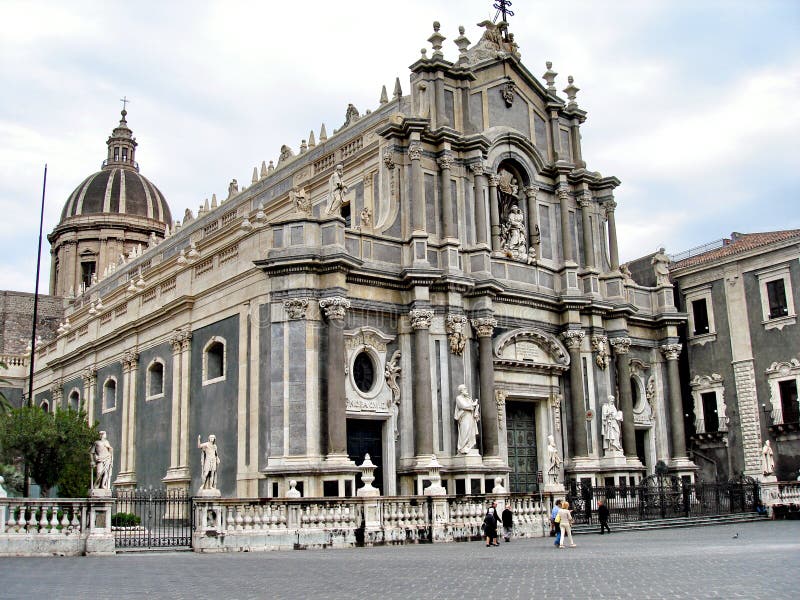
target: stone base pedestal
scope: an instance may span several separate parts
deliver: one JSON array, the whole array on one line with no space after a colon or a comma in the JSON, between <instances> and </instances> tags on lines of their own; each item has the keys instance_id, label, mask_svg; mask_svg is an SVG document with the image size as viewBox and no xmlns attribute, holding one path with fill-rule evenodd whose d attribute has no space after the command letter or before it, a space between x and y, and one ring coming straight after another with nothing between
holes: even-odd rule
<instances>
[{"instance_id":1,"label":"stone base pedestal","mask_svg":"<svg viewBox=\"0 0 800 600\"><path fill-rule=\"evenodd\" d=\"M219 489L215 488L202 488L197 492L196 496L200 498L217 498L221 497L221 493Z\"/></svg>"},{"instance_id":2,"label":"stone base pedestal","mask_svg":"<svg viewBox=\"0 0 800 600\"><path fill-rule=\"evenodd\" d=\"M674 458L669 461L669 468L670 472L678 477L682 478L687 476L690 477L692 483L695 483L696 478L696 474L699 469L691 460L686 457L677 457L679 458Z\"/></svg>"},{"instance_id":3,"label":"stone base pedestal","mask_svg":"<svg viewBox=\"0 0 800 600\"><path fill-rule=\"evenodd\" d=\"M560 494L564 494L566 491L564 485L561 483L551 484L545 484L543 487L543 493Z\"/></svg>"},{"instance_id":4,"label":"stone base pedestal","mask_svg":"<svg viewBox=\"0 0 800 600\"><path fill-rule=\"evenodd\" d=\"M110 489L96 489L98 488L90 490L90 498L109 498L113 495Z\"/></svg>"}]
</instances>

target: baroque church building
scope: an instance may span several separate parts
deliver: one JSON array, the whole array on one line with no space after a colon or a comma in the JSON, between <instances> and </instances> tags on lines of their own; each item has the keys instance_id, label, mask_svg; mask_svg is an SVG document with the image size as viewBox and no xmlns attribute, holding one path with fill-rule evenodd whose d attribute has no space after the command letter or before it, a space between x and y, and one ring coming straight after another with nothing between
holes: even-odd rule
<instances>
[{"instance_id":1,"label":"baroque church building","mask_svg":"<svg viewBox=\"0 0 800 600\"><path fill-rule=\"evenodd\" d=\"M196 492L201 485L198 440L215 434L220 458L217 484L224 496L283 497L293 480L303 496L353 496L366 453L377 467L375 484L384 495L422 494L433 458L441 465L442 483L450 494L490 492L499 476L508 492L558 491L569 481L632 486L654 470L659 460L678 476L693 478L696 468L687 456L678 361L682 349L677 331L687 318L675 308L670 280L659 276L653 286L638 285L620 270L615 216L617 179L591 170L581 150L581 128L586 120L572 76L560 84L550 62L540 78L528 71L506 26L485 21L479 42L471 44L460 27L451 61L446 58L438 22L429 40L432 47L412 64L406 92L398 79L391 99L384 89L378 108L362 114L350 104L344 124L329 137L324 128L295 151L284 145L277 163L255 170L249 188L231 182L228 196L174 222L164 196L139 173L125 111L107 143L108 153L101 171L85 179L67 199L60 222L49 237L52 247L51 293L70 299L56 338L35 349L34 403L50 407L83 405L114 446L113 484L118 488L162 486Z\"/></svg>"}]
</instances>

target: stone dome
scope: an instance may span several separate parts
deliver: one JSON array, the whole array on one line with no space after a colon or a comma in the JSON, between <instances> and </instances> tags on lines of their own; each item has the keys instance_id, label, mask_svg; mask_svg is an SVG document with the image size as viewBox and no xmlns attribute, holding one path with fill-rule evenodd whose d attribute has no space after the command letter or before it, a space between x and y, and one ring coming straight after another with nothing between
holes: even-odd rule
<instances>
[{"instance_id":1,"label":"stone dome","mask_svg":"<svg viewBox=\"0 0 800 600\"><path fill-rule=\"evenodd\" d=\"M87 177L70 195L61 214L61 223L72 217L105 214L134 215L155 220L165 224L171 224L172 220L169 207L163 195L157 187L140 173L135 157L137 143L127 125L126 117L127 111L123 109L121 113L121 120L108 139L108 156L103 162L101 170Z\"/></svg>"}]
</instances>

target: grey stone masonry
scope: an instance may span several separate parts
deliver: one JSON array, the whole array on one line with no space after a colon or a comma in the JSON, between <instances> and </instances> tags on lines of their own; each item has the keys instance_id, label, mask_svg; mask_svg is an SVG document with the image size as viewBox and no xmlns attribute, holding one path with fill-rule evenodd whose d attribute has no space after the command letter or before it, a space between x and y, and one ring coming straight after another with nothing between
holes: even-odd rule
<instances>
[{"instance_id":1,"label":"grey stone masonry","mask_svg":"<svg viewBox=\"0 0 800 600\"><path fill-rule=\"evenodd\" d=\"M761 446L760 423L755 378L755 373L752 360L734 362L734 375L740 418L745 469L743 474L755 477L761 477L761 463L760 456Z\"/></svg>"}]
</instances>

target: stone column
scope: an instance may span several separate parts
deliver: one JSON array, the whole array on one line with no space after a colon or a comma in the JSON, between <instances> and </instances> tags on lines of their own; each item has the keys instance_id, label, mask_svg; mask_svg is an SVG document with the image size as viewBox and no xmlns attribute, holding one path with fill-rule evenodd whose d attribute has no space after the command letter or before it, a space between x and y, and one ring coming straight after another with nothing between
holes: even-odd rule
<instances>
[{"instance_id":1,"label":"stone column","mask_svg":"<svg viewBox=\"0 0 800 600\"><path fill-rule=\"evenodd\" d=\"M136 467L135 463L136 435L135 419L136 415L136 380L138 364L138 353L135 349L125 353L123 357L123 364L127 366L123 376L126 381L127 401L129 405L127 429L128 433L127 458L126 470L135 476Z\"/></svg>"},{"instance_id":2,"label":"stone column","mask_svg":"<svg viewBox=\"0 0 800 600\"><path fill-rule=\"evenodd\" d=\"M561 138L560 133L559 118L558 111L554 110L550 114L550 121L552 136L551 134L553 149L553 161L565 160L562 154L562 150L560 146L560 140ZM567 154L565 150L563 154ZM552 91L555 92L555 87Z\"/></svg>"},{"instance_id":3,"label":"stone column","mask_svg":"<svg viewBox=\"0 0 800 600\"><path fill-rule=\"evenodd\" d=\"M493 331L497 324L496 318L488 317L473 319L471 323L478 337L479 355L480 401L481 415L481 430L484 456L495 457L499 455L498 415L494 389L494 374L492 341Z\"/></svg>"},{"instance_id":4,"label":"stone column","mask_svg":"<svg viewBox=\"0 0 800 600\"><path fill-rule=\"evenodd\" d=\"M633 413L633 400L632 396L630 363L628 357L631 341L630 337L619 337L608 340L614 351L619 385L619 406L623 413L622 430L622 445L626 457L637 458L635 433Z\"/></svg>"},{"instance_id":5,"label":"stone column","mask_svg":"<svg viewBox=\"0 0 800 600\"><path fill-rule=\"evenodd\" d=\"M686 452L683 408L678 365L678 357L682 349L682 345L677 343L660 346L660 350L666 360L668 391L672 448L672 459L686 458Z\"/></svg>"},{"instance_id":6,"label":"stone column","mask_svg":"<svg viewBox=\"0 0 800 600\"><path fill-rule=\"evenodd\" d=\"M170 463L170 470L179 467L180 448L181 404L181 349L182 345L181 340L181 331L177 331L170 339L172 350L172 385L171 428Z\"/></svg>"},{"instance_id":7,"label":"stone column","mask_svg":"<svg viewBox=\"0 0 800 600\"><path fill-rule=\"evenodd\" d=\"M538 186L533 185L525 188L525 193L527 198L528 216L528 246L536 249L536 256L539 257L540 234L539 227L537 196L539 190Z\"/></svg>"},{"instance_id":8,"label":"stone column","mask_svg":"<svg viewBox=\"0 0 800 600\"><path fill-rule=\"evenodd\" d=\"M415 453L417 457L425 456L429 457L434 454L433 445L433 416L431 392L429 329L433 318L433 311L429 309L414 309L409 312L409 316L414 335L413 373L414 443Z\"/></svg>"},{"instance_id":9,"label":"stone column","mask_svg":"<svg viewBox=\"0 0 800 600\"><path fill-rule=\"evenodd\" d=\"M96 387L96 367L90 366L85 369L83 373L84 393L84 397L86 400L86 410L89 424L95 423L95 409L96 395L95 391Z\"/></svg>"},{"instance_id":10,"label":"stone column","mask_svg":"<svg viewBox=\"0 0 800 600\"><path fill-rule=\"evenodd\" d=\"M569 193L566 185L560 185L557 191L560 205L560 219L562 238L563 258L565 263L573 261L577 262L573 246L573 240L569 220L569 208L568 204L569 198Z\"/></svg>"},{"instance_id":11,"label":"stone column","mask_svg":"<svg viewBox=\"0 0 800 600\"><path fill-rule=\"evenodd\" d=\"M411 196L412 226L414 231L426 231L426 212L423 175L421 164L422 146L419 142L414 142L409 146L408 153L411 160Z\"/></svg>"},{"instance_id":12,"label":"stone column","mask_svg":"<svg viewBox=\"0 0 800 600\"><path fill-rule=\"evenodd\" d=\"M617 205L615 201L612 199L604 202L606 213L608 230L609 256L611 271L617 271L619 268L619 256L617 236L614 211Z\"/></svg>"},{"instance_id":13,"label":"stone column","mask_svg":"<svg viewBox=\"0 0 800 600\"><path fill-rule=\"evenodd\" d=\"M451 190L451 170L453 162L453 157L448 152L439 158L438 162L441 172L441 186L442 196L441 209L443 213L444 233L444 238L458 238L456 221L454 215L454 208Z\"/></svg>"},{"instance_id":14,"label":"stone column","mask_svg":"<svg viewBox=\"0 0 800 600\"><path fill-rule=\"evenodd\" d=\"M339 295L319 300L319 305L328 320L328 351L326 367L327 377L327 449L328 457L347 457L346 417L345 370L344 322L346 310L350 308L350 300Z\"/></svg>"},{"instance_id":15,"label":"stone column","mask_svg":"<svg viewBox=\"0 0 800 600\"><path fill-rule=\"evenodd\" d=\"M589 209L591 205L591 194L587 192L579 199L579 205L581 209L582 220L583 224L582 231L584 262L585 269L589 270L594 269L594 250L592 242L592 234L590 217L589 213Z\"/></svg>"},{"instance_id":16,"label":"stone column","mask_svg":"<svg viewBox=\"0 0 800 600\"><path fill-rule=\"evenodd\" d=\"M568 349L570 360L569 378L570 382L570 401L572 420L571 427L572 439L570 450L572 458L588 456L588 448L586 432L585 416L586 412L583 379L580 349L585 335L584 331L576 330L570 330L563 333L562 337Z\"/></svg>"},{"instance_id":17,"label":"stone column","mask_svg":"<svg viewBox=\"0 0 800 600\"><path fill-rule=\"evenodd\" d=\"M471 165L474 176L474 195L476 242L478 244L488 244L487 234L485 196L486 178L483 165L480 163L475 163Z\"/></svg>"},{"instance_id":18,"label":"stone column","mask_svg":"<svg viewBox=\"0 0 800 600\"><path fill-rule=\"evenodd\" d=\"M445 107L444 80L444 76L442 72L437 72L434 82L435 106L436 124L436 128L449 125L449 121Z\"/></svg>"},{"instance_id":19,"label":"stone column","mask_svg":"<svg viewBox=\"0 0 800 600\"><path fill-rule=\"evenodd\" d=\"M491 247L492 251L500 251L501 247L501 230L499 209L497 189L499 182L499 177L495 174L490 174L488 179L489 187L490 228L491 232Z\"/></svg>"},{"instance_id":20,"label":"stone column","mask_svg":"<svg viewBox=\"0 0 800 600\"><path fill-rule=\"evenodd\" d=\"M181 388L180 405L180 439L179 466L188 469L189 433L190 380L191 348L191 342L192 334L188 329L182 332L181 339L181 380L180 384Z\"/></svg>"}]
</instances>

